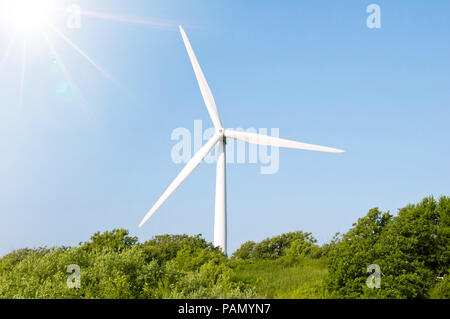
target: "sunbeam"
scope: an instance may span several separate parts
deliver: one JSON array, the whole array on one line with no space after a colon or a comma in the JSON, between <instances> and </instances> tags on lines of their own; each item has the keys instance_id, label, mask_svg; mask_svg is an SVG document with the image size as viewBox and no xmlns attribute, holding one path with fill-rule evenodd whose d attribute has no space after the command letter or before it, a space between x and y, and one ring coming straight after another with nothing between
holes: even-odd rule
<instances>
[{"instance_id":1,"label":"sunbeam","mask_svg":"<svg viewBox=\"0 0 450 319\"><path fill-rule=\"evenodd\" d=\"M122 85L112 76L101 67L94 61L79 47L72 41L62 32L57 28L54 26L50 24L48 24L51 29L67 43L83 57L93 66L100 72L109 80L112 82L120 88L122 88Z\"/></svg>"},{"instance_id":2,"label":"sunbeam","mask_svg":"<svg viewBox=\"0 0 450 319\"><path fill-rule=\"evenodd\" d=\"M50 51L53 55L56 61L58 66L59 66L71 88L76 94L80 100L81 101L81 105L86 113L92 118L90 119L94 119L95 117L91 109L86 107L88 104L83 96L81 92L75 84L70 73L59 55L50 39L45 31L43 31L42 34Z\"/></svg>"},{"instance_id":3,"label":"sunbeam","mask_svg":"<svg viewBox=\"0 0 450 319\"><path fill-rule=\"evenodd\" d=\"M17 31L15 31L9 41L8 45L4 54L1 60L0 61L0 71L2 67L7 60L10 54L12 48L16 39L17 33Z\"/></svg>"},{"instance_id":4,"label":"sunbeam","mask_svg":"<svg viewBox=\"0 0 450 319\"><path fill-rule=\"evenodd\" d=\"M61 69L64 75L72 88L74 87L74 84L71 76L66 67L62 61L59 55L56 51L53 45L48 36L45 32L43 32L43 36L45 40L47 45L54 57L58 65Z\"/></svg>"},{"instance_id":5,"label":"sunbeam","mask_svg":"<svg viewBox=\"0 0 450 319\"><path fill-rule=\"evenodd\" d=\"M56 50L53 44L46 33L42 32L44 38L48 47L55 59L57 63L57 64L63 73L65 77L71 88L79 94L81 99L84 101L84 99L81 95L81 93L77 90L71 75Z\"/></svg>"},{"instance_id":6,"label":"sunbeam","mask_svg":"<svg viewBox=\"0 0 450 319\"><path fill-rule=\"evenodd\" d=\"M77 44L68 36L60 24L62 15L66 15L66 26L70 29L69 23L74 16L82 16L88 18L149 26L153 27L170 29L175 28L177 24L166 20L149 18L127 15L117 15L105 12L82 10L78 7L70 12L71 7L63 8L57 0L10 0L5 3L2 11L6 13L1 22L10 30L11 35L5 50L0 57L0 72L6 66L17 46L23 41L23 49L19 49L17 54L21 59L18 74L20 78L19 90L20 94L20 105L23 106L25 101L25 86L31 84L25 81L31 67L36 63L35 53L39 53L40 46L39 35L43 35L43 45L48 47L54 57L57 64L64 76L68 85L85 107L87 104L80 90L75 84L70 73L56 49L56 38L59 44L61 39L101 74L129 97L134 96L122 84L119 80L104 69L100 64L95 61ZM55 38L53 32L57 35Z\"/></svg>"},{"instance_id":7,"label":"sunbeam","mask_svg":"<svg viewBox=\"0 0 450 319\"><path fill-rule=\"evenodd\" d=\"M24 94L25 76L26 68L27 48L27 41L25 37L24 41L24 45L22 55L22 66L21 75L20 88L20 92L19 107L21 107L23 106Z\"/></svg>"},{"instance_id":8,"label":"sunbeam","mask_svg":"<svg viewBox=\"0 0 450 319\"><path fill-rule=\"evenodd\" d=\"M132 16L120 16L107 13L97 12L82 10L81 15L94 18L108 20L112 21L129 23L136 24L141 24L151 26L158 28L173 28L177 26L176 24L167 21L155 19L151 19Z\"/></svg>"}]
</instances>

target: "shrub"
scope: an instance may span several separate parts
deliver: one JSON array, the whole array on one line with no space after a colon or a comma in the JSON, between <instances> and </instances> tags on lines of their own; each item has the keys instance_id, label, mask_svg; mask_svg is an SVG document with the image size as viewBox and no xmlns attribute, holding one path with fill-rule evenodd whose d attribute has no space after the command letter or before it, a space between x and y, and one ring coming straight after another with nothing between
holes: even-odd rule
<instances>
[{"instance_id":1,"label":"shrub","mask_svg":"<svg viewBox=\"0 0 450 319\"><path fill-rule=\"evenodd\" d=\"M431 197L425 199L417 205L409 205L399 211L398 216L394 217L387 213L383 213L376 209L371 210L364 218L359 219L352 229L342 237L342 239L329 254L329 274L327 280L328 290L341 297L388 298L423 298L428 296L429 291L436 283L436 277L448 274L449 257L448 252L450 242L448 221L450 212L449 198L443 197L437 202ZM369 264L376 264L380 266L382 278L381 289L369 289L365 283L368 276L366 269Z\"/></svg>"},{"instance_id":2,"label":"shrub","mask_svg":"<svg viewBox=\"0 0 450 319\"><path fill-rule=\"evenodd\" d=\"M275 259L285 255L293 243L296 242L296 249L303 249L316 242L316 240L312 237L310 233L305 233L301 231L292 232L266 239L256 244L253 248L251 254L251 258L268 259ZM299 250L291 252L294 254L301 253Z\"/></svg>"},{"instance_id":3,"label":"shrub","mask_svg":"<svg viewBox=\"0 0 450 319\"><path fill-rule=\"evenodd\" d=\"M241 259L243 260L251 258L253 250L256 244L254 241L248 241L241 245L241 247L234 252L233 255L234 258Z\"/></svg>"}]
</instances>

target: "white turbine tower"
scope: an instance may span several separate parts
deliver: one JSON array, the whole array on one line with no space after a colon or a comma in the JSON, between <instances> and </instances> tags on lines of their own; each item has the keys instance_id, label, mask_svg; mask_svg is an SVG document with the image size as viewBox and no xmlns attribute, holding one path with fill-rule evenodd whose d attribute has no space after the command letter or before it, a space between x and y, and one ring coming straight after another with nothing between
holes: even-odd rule
<instances>
[{"instance_id":1,"label":"white turbine tower","mask_svg":"<svg viewBox=\"0 0 450 319\"><path fill-rule=\"evenodd\" d=\"M192 158L181 171L154 205L144 217L139 226L140 227L145 223L176 189L196 168L213 148L218 143L216 179L215 215L214 222L214 245L221 248L226 255L227 249L227 227L226 204L226 163L225 148L226 138L230 138L256 144L263 145L325 152L342 153L343 151L338 149L303 143L257 134L224 129L221 123L213 96L208 85L191 46L186 34L181 26L179 28L191 62L206 106L213 123L216 130L215 134Z\"/></svg>"}]
</instances>

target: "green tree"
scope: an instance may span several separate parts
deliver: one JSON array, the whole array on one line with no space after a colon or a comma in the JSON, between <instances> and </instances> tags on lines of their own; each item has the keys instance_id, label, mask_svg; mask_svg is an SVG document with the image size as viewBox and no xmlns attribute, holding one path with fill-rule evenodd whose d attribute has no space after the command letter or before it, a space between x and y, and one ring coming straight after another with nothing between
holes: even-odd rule
<instances>
[{"instance_id":1,"label":"green tree","mask_svg":"<svg viewBox=\"0 0 450 319\"><path fill-rule=\"evenodd\" d=\"M399 210L398 216L394 217L387 213L383 213L376 209L371 210L364 218L359 219L357 224L339 241L329 255L329 274L327 280L328 289L338 297L391 298L424 298L428 296L431 288L436 285L436 278L448 274L449 256L449 234L448 222L450 211L449 198L442 196L438 202L432 196L415 205L409 205ZM368 276L366 269L369 264L377 264L381 270L381 289L369 289L365 283Z\"/></svg>"},{"instance_id":2,"label":"green tree","mask_svg":"<svg viewBox=\"0 0 450 319\"><path fill-rule=\"evenodd\" d=\"M253 250L256 244L254 241L248 241L243 244L234 252L232 256L237 259L241 259L243 260L251 258Z\"/></svg>"},{"instance_id":3,"label":"green tree","mask_svg":"<svg viewBox=\"0 0 450 319\"><path fill-rule=\"evenodd\" d=\"M129 248L137 243L138 241L137 237L132 237L128 236L130 231L123 229L115 229L111 231L107 231L103 233L97 232L93 235L91 237L89 242L85 242L84 244L80 243L81 247L89 251L96 251L107 250L120 252L124 249Z\"/></svg>"},{"instance_id":4,"label":"green tree","mask_svg":"<svg viewBox=\"0 0 450 319\"><path fill-rule=\"evenodd\" d=\"M327 279L327 285L330 291L339 297L354 298L361 296L364 290L367 276L366 270L369 265L377 263L378 257L373 249L379 239L383 230L392 220L392 216L388 213L383 213L376 208L369 211L365 217L359 219L347 233L343 235L334 248L329 254L329 266L328 264L329 275Z\"/></svg>"},{"instance_id":5,"label":"green tree","mask_svg":"<svg viewBox=\"0 0 450 319\"><path fill-rule=\"evenodd\" d=\"M393 221L385 230L379 241L375 246L376 255L380 258L378 262L384 275L382 281L383 289L377 292L381 297L394 298L423 298L428 295L428 291L436 282L436 277L445 275L449 266L448 251L449 239L447 231L448 227L441 221L446 220L450 211L449 198L443 197L437 202L432 196L415 205L409 205L401 209Z\"/></svg>"},{"instance_id":6,"label":"green tree","mask_svg":"<svg viewBox=\"0 0 450 319\"><path fill-rule=\"evenodd\" d=\"M258 243L253 247L251 255L252 258L267 259L275 259L285 255L287 251L295 241L302 242L310 243L314 243L315 239L311 235L310 233L305 233L301 231L297 231L284 234L270 238L268 238Z\"/></svg>"}]
</instances>

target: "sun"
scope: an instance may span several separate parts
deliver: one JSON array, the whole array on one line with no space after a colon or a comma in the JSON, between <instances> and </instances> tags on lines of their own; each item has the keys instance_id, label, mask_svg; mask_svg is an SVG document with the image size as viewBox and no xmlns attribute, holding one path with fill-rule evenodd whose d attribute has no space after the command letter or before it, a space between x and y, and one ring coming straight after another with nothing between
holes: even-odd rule
<instances>
[{"instance_id":1,"label":"sun","mask_svg":"<svg viewBox=\"0 0 450 319\"><path fill-rule=\"evenodd\" d=\"M34 32L46 26L50 19L52 15L55 8L52 5L52 1L48 0L15 0L13 1L9 1L9 6L8 10L10 13L10 22L12 23L14 28L18 31L25 32L25 33Z\"/></svg>"},{"instance_id":2,"label":"sun","mask_svg":"<svg viewBox=\"0 0 450 319\"><path fill-rule=\"evenodd\" d=\"M26 81L27 67L42 60L32 58L35 53L40 53L42 47L47 47L52 58L64 75L66 83L65 90L69 87L76 93L80 102L84 104L85 100L73 79L70 72L70 68L64 62L64 58L58 52L62 43L56 43L58 40L71 48L76 52L89 64L97 70L120 89L124 90L122 84L99 65L65 33L70 28L72 32L81 30L81 24L72 23L76 17L80 22L81 16L92 19L107 20L112 22L129 23L157 27L173 28L173 24L160 20L129 16L116 15L105 12L99 12L88 10L82 10L78 5L72 4L68 5L66 1L58 0L0 0L0 39L6 36L8 40L4 51L0 53L0 77L8 63L8 59L15 54L21 59L20 65L19 106L24 106L24 93L27 85L31 84Z\"/></svg>"}]
</instances>

